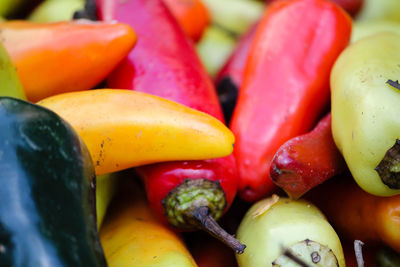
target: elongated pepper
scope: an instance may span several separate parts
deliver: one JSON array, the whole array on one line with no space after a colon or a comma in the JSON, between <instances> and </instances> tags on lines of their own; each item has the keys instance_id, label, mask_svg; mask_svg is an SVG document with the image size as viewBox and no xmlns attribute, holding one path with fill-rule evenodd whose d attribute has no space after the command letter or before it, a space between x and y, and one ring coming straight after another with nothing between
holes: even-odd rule
<instances>
[{"instance_id":1,"label":"elongated pepper","mask_svg":"<svg viewBox=\"0 0 400 267\"><path fill-rule=\"evenodd\" d=\"M93 22L85 20L51 23L36 23L25 21L13 21L0 23L0 37L4 46L10 55L29 101L36 102L44 98L61 93L73 91L88 90L95 86L104 79L129 52L136 42L136 36L132 28L127 25L119 23L109 23Z\"/></svg>"},{"instance_id":2,"label":"elongated pepper","mask_svg":"<svg viewBox=\"0 0 400 267\"><path fill-rule=\"evenodd\" d=\"M269 174L271 160L279 147L289 139L310 130L322 112L329 104L329 76L331 68L337 57L349 42L351 31L351 17L336 5L324 0L282 1L271 4L264 15L257 29L246 65L243 83L239 95L230 126L237 139L234 150L239 172L239 190L241 197L248 201L254 201L272 192L275 188Z\"/></svg>"},{"instance_id":3,"label":"elongated pepper","mask_svg":"<svg viewBox=\"0 0 400 267\"><path fill-rule=\"evenodd\" d=\"M311 189L322 183L328 179L342 172L346 169L346 164L341 154L334 143L331 130L331 114L329 113L321 120L313 130L303 135L298 136L289 140L279 148L274 157L271 164L270 175L275 184L282 188L291 198L297 199Z\"/></svg>"},{"instance_id":4,"label":"elongated pepper","mask_svg":"<svg viewBox=\"0 0 400 267\"><path fill-rule=\"evenodd\" d=\"M131 25L137 33L140 40L135 48L110 76L107 81L110 87L129 89L157 95L209 114L223 122L223 116L216 92L211 80L199 60L191 43L189 43L183 32L163 2L159 0L130 0L122 2L114 0L98 0L99 18L105 20L117 20ZM195 229L203 229L212 233L239 252L243 252L244 246L218 226L215 221L228 209L235 196L237 188L237 177L235 161L233 155L227 157L203 161L191 161L171 162L145 166L137 169L138 173L144 178L148 198L152 208L163 221L178 229L190 230Z\"/></svg>"}]
</instances>

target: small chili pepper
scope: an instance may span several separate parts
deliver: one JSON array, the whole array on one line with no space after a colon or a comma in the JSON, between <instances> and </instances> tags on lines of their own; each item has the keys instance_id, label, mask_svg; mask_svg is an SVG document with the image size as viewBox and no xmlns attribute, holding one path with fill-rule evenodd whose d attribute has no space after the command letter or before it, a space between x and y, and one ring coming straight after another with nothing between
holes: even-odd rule
<instances>
[{"instance_id":1,"label":"small chili pepper","mask_svg":"<svg viewBox=\"0 0 400 267\"><path fill-rule=\"evenodd\" d=\"M197 267L196 263L186 247L181 237L159 221L152 212L148 203L142 186L123 174L119 177L120 188L115 199L110 207L110 211L107 215L104 223L100 231L100 236L101 242L107 261L109 267L140 267L161 266Z\"/></svg>"},{"instance_id":2,"label":"small chili pepper","mask_svg":"<svg viewBox=\"0 0 400 267\"><path fill-rule=\"evenodd\" d=\"M98 2L100 12L99 17L106 20L113 19L127 23L136 29L140 41L135 48L123 62L111 75L107 81L110 87L129 89L157 95L177 102L209 114L223 122L223 115L216 91L211 80L200 62L192 45L161 0L130 0L122 2L114 0L104 0ZM152 208L159 218L176 229L192 230L196 229L211 230L213 234L224 240L237 251L243 252L244 246L218 226L215 221L221 217L231 204L235 196L237 188L237 175L234 157L231 155L227 157L203 161L189 161L171 162L145 166L137 169L138 173L144 178L148 198ZM163 41L159 42L159 32L163 32Z\"/></svg>"},{"instance_id":3,"label":"small chili pepper","mask_svg":"<svg viewBox=\"0 0 400 267\"><path fill-rule=\"evenodd\" d=\"M66 93L44 99L37 103L54 111L71 124L83 139L89 150L94 163L97 175L105 174L132 167L162 161L196 159L205 159L229 155L232 151L234 137L227 127L213 117L177 103L148 94L126 90L106 89L99 89L86 91Z\"/></svg>"},{"instance_id":4,"label":"small chili pepper","mask_svg":"<svg viewBox=\"0 0 400 267\"><path fill-rule=\"evenodd\" d=\"M205 29L210 23L210 16L207 8L201 0L163 0L179 23L188 37L196 43L201 37Z\"/></svg>"},{"instance_id":5,"label":"small chili pepper","mask_svg":"<svg viewBox=\"0 0 400 267\"><path fill-rule=\"evenodd\" d=\"M311 189L322 183L328 179L342 172L346 169L346 164L341 154L334 143L331 131L331 115L329 112L317 125L311 132L291 139L281 146L276 153L271 164L270 175L275 184L282 188L292 198L297 199Z\"/></svg>"},{"instance_id":6,"label":"small chili pepper","mask_svg":"<svg viewBox=\"0 0 400 267\"><path fill-rule=\"evenodd\" d=\"M46 97L65 92L87 90L92 88L104 79L129 52L133 47L136 41L136 35L130 26L119 23L92 22L80 20L75 21L46 24L35 23L26 21L12 21L0 23L0 37L14 64L28 99L34 102L38 101Z\"/></svg>"},{"instance_id":7,"label":"small chili pepper","mask_svg":"<svg viewBox=\"0 0 400 267\"><path fill-rule=\"evenodd\" d=\"M342 238L350 240L361 240L366 244L377 244L383 242L400 253L400 222L398 214L400 213L400 196L382 197L372 195L362 190L353 180L350 173L345 174L331 179L308 193L305 197L310 200L320 208L338 232Z\"/></svg>"},{"instance_id":8,"label":"small chili pepper","mask_svg":"<svg viewBox=\"0 0 400 267\"><path fill-rule=\"evenodd\" d=\"M239 88L241 87L243 78L243 74L245 67L246 62L249 54L251 43L254 38L256 30L257 24L255 24L239 41L235 49L225 64L221 69L217 75L215 81L220 101L223 109L225 119L228 125L229 124L237 99Z\"/></svg>"},{"instance_id":9,"label":"small chili pepper","mask_svg":"<svg viewBox=\"0 0 400 267\"><path fill-rule=\"evenodd\" d=\"M281 1L271 4L268 8L257 29L246 66L243 82L230 126L237 139L234 150L239 172L239 190L241 197L248 201L254 201L272 192L275 187L269 175L271 161L278 148L289 139L309 131L321 114L329 105L329 76L331 68L337 57L349 42L351 31L351 18L343 10L333 3L323 0L311 0L303 1L295 0L293 1Z\"/></svg>"}]
</instances>

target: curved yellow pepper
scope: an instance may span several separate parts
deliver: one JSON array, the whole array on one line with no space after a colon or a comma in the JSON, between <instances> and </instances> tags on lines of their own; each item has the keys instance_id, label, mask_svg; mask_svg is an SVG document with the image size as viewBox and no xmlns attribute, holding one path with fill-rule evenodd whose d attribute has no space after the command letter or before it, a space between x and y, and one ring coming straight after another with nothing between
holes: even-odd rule
<instances>
[{"instance_id":1,"label":"curved yellow pepper","mask_svg":"<svg viewBox=\"0 0 400 267\"><path fill-rule=\"evenodd\" d=\"M400 90L389 84L389 80L395 83L400 77L400 35L392 32L385 32L363 38L346 48L336 61L331 73L332 131L335 143L343 155L354 178L360 187L369 193L380 196L388 196L400 193L400 164L398 151L392 150L394 158L390 159L385 156L387 151L395 145L396 139L400 139Z\"/></svg>"},{"instance_id":2,"label":"curved yellow pepper","mask_svg":"<svg viewBox=\"0 0 400 267\"><path fill-rule=\"evenodd\" d=\"M131 185L124 183L125 193L118 192L119 199L113 203L100 231L100 236L101 242L106 258L109 267L159 267L171 266L178 267L197 267L196 263L182 241L179 236L165 225L161 224L154 216L150 209L143 192L140 187L134 188L132 191Z\"/></svg>"},{"instance_id":3,"label":"curved yellow pepper","mask_svg":"<svg viewBox=\"0 0 400 267\"><path fill-rule=\"evenodd\" d=\"M88 148L94 162L96 174L100 175L136 166L163 161L188 160L201 160L222 157L231 154L233 149L234 137L231 131L220 121L209 115L169 100L143 93L128 90L108 89L94 90L68 93L49 97L37 103L54 111L69 123L78 132Z\"/></svg>"}]
</instances>

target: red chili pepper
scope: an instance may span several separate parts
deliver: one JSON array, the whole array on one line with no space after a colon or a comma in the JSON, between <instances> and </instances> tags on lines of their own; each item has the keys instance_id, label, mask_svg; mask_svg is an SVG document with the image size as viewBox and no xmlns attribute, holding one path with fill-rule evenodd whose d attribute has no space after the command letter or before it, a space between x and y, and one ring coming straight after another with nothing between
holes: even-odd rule
<instances>
[{"instance_id":1,"label":"red chili pepper","mask_svg":"<svg viewBox=\"0 0 400 267\"><path fill-rule=\"evenodd\" d=\"M245 70L244 78L232 119L231 128L236 136L236 140L234 152L236 157L239 173L239 190L241 197L248 201L254 201L272 192L276 188L269 176L271 161L276 151L283 143L291 138L306 132L311 128L323 111L329 104L329 76L331 68L338 55L348 44L351 32L351 18L338 6L325 0L295 0L291 1L281 1L271 4L264 15L258 27L251 49Z\"/></svg>"},{"instance_id":2,"label":"red chili pepper","mask_svg":"<svg viewBox=\"0 0 400 267\"><path fill-rule=\"evenodd\" d=\"M117 0L98 0L100 11L99 17L106 20L114 19L131 25L135 30L138 36L137 46L111 75L108 80L108 86L115 88L122 88L140 91L152 94L172 100L207 113L223 121L223 117L216 91L211 80L202 65L192 45L184 35L182 30L163 3L158 0L130 0L122 2ZM215 222L230 206L235 196L237 188L237 177L235 161L233 155L228 157L203 161L170 162L146 166L137 169L145 181L148 198L153 210L164 221L176 228L186 230L199 228L210 231L239 252L243 252L244 246L218 226ZM204 223L211 223L207 227Z\"/></svg>"},{"instance_id":3,"label":"red chili pepper","mask_svg":"<svg viewBox=\"0 0 400 267\"><path fill-rule=\"evenodd\" d=\"M243 74L250 49L251 43L254 38L257 26L256 23L240 40L232 54L228 59L224 66L222 67L215 80L216 87L223 110L226 122L229 123L236 103L239 89L242 84Z\"/></svg>"},{"instance_id":4,"label":"red chili pepper","mask_svg":"<svg viewBox=\"0 0 400 267\"><path fill-rule=\"evenodd\" d=\"M346 164L341 154L337 148L334 142L331 131L331 115L329 112L317 125L312 131L306 134L298 136L288 141L279 148L274 157L271 164L270 173L271 177L275 184L282 188L292 198L297 199L311 189L322 183L328 179L342 172L346 169Z\"/></svg>"},{"instance_id":5,"label":"red chili pepper","mask_svg":"<svg viewBox=\"0 0 400 267\"><path fill-rule=\"evenodd\" d=\"M348 12L353 17L358 14L362 7L364 2L364 0L328 0L338 5ZM286 1L284 0L266 0L267 3L270 3L280 1Z\"/></svg>"}]
</instances>

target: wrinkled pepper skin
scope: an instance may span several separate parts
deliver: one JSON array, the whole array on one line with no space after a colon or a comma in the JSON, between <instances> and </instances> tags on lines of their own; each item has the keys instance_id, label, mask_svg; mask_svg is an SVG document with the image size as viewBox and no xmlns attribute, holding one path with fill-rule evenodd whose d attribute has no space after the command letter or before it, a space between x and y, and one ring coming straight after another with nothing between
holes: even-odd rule
<instances>
[{"instance_id":1,"label":"wrinkled pepper skin","mask_svg":"<svg viewBox=\"0 0 400 267\"><path fill-rule=\"evenodd\" d=\"M13 98L5 97L0 97L0 203L0 265L6 267L40 267L44 266L61 267L69 266L94 267L107 267L96 228L94 203L95 199L95 181L94 168L89 154L86 147L72 127L53 112L37 105Z\"/></svg>"},{"instance_id":2,"label":"wrinkled pepper skin","mask_svg":"<svg viewBox=\"0 0 400 267\"><path fill-rule=\"evenodd\" d=\"M229 155L233 149L234 137L230 130L219 121L211 116L166 99L143 93L126 90L108 89L99 89L86 91L66 93L43 99L38 104L54 111L72 125L87 145L94 163L97 175L109 173L128 168L151 163L171 160L204 159Z\"/></svg>"},{"instance_id":3,"label":"wrinkled pepper skin","mask_svg":"<svg viewBox=\"0 0 400 267\"><path fill-rule=\"evenodd\" d=\"M182 28L187 36L194 42L199 41L205 29L210 23L210 15L207 8L201 0L163 0L179 23Z\"/></svg>"},{"instance_id":4,"label":"wrinkled pepper skin","mask_svg":"<svg viewBox=\"0 0 400 267\"><path fill-rule=\"evenodd\" d=\"M329 75L333 64L339 54L347 46L351 32L351 19L343 10L336 5L324 0L308 0L304 1L281 1L271 4L268 8L257 29L245 69L243 84L241 88L230 126L237 139L234 150L239 172L239 192L241 197L248 201L254 201L272 192L275 188L269 174L271 160L279 147L289 139L309 131L323 111L329 104Z\"/></svg>"},{"instance_id":5,"label":"wrinkled pepper skin","mask_svg":"<svg viewBox=\"0 0 400 267\"><path fill-rule=\"evenodd\" d=\"M133 47L136 41L136 36L132 28L125 24L82 21L63 22L48 24L43 24L24 21L13 21L0 23L0 37L16 68L26 94L29 101L36 102L46 97L65 92L85 90L90 89L102 81L129 52Z\"/></svg>"},{"instance_id":6,"label":"wrinkled pepper skin","mask_svg":"<svg viewBox=\"0 0 400 267\"><path fill-rule=\"evenodd\" d=\"M331 115L329 112L317 125L313 130L306 134L298 136L288 141L279 148L272 161L270 173L271 177L275 184L281 188L293 199L297 199L310 190L332 177L346 170L346 164L341 154L334 143L331 130Z\"/></svg>"},{"instance_id":7,"label":"wrinkled pepper skin","mask_svg":"<svg viewBox=\"0 0 400 267\"><path fill-rule=\"evenodd\" d=\"M385 157L388 150L395 145L397 139L400 139L400 89L387 83L389 79L395 81L400 77L400 69L397 63L400 59L399 51L400 47L400 35L390 32L381 33L364 38L350 45L339 57L332 71L331 78L332 106L332 131L335 143L341 152L354 178L361 188L372 194L380 196L390 196L400 193L400 178L398 168L400 164L400 151L394 151L391 160ZM384 161L388 165L381 165Z\"/></svg>"},{"instance_id":8,"label":"wrinkled pepper skin","mask_svg":"<svg viewBox=\"0 0 400 267\"><path fill-rule=\"evenodd\" d=\"M15 68L11 59L8 54L7 50L4 47L0 41L0 85L1 83L0 90L0 96L8 96L26 100L26 96L20 80L18 76Z\"/></svg>"},{"instance_id":9,"label":"wrinkled pepper skin","mask_svg":"<svg viewBox=\"0 0 400 267\"><path fill-rule=\"evenodd\" d=\"M350 240L361 240L366 244L378 244L382 242L393 248L400 253L400 222L399 218L400 208L400 196L382 197L372 195L362 190L353 180L350 173L336 177L328 181L305 196L305 198L311 201L322 210L342 238Z\"/></svg>"},{"instance_id":10,"label":"wrinkled pepper skin","mask_svg":"<svg viewBox=\"0 0 400 267\"><path fill-rule=\"evenodd\" d=\"M99 2L99 17L107 21L113 19L129 24L134 28L140 40L135 48L107 80L108 86L133 90L156 95L185 105L189 107L206 113L223 122L223 115L216 91L211 80L200 62L192 45L188 40L162 1L158 0L129 0L122 3L115 0L104 0ZM205 208L210 209L207 215L209 220L218 220L230 206L236 194L237 188L237 175L235 161L233 155L224 158L220 158L204 161L187 161L162 163L155 165L141 167L137 170L145 182L147 194L152 208L159 218L176 229L192 230L200 228L199 221L192 219L198 215L197 210ZM189 191L194 193L188 197L180 197L185 194ZM163 41L159 42L159 32L163 32ZM200 143L199 139L194 138L193 141ZM181 188L186 191L181 194ZM181 202L175 205L173 201ZM196 216L191 213L196 211ZM201 220L202 224L207 220Z\"/></svg>"},{"instance_id":11,"label":"wrinkled pepper skin","mask_svg":"<svg viewBox=\"0 0 400 267\"><path fill-rule=\"evenodd\" d=\"M146 200L144 190L140 184L135 182L127 177L119 177L119 181L122 185L123 189L118 191L116 200L113 201L100 232L101 243L104 249L107 261L109 267L163 267L167 266L186 267L196 267L196 264L179 235L157 220L150 208Z\"/></svg>"}]
</instances>

